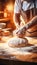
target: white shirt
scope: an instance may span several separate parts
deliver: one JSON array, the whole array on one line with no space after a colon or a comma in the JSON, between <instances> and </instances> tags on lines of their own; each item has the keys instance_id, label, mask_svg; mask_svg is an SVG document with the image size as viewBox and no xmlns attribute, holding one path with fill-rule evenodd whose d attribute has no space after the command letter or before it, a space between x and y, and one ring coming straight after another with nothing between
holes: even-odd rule
<instances>
[{"instance_id":1,"label":"white shirt","mask_svg":"<svg viewBox=\"0 0 37 65\"><path fill-rule=\"evenodd\" d=\"M21 9L22 6L23 11L26 11L30 9L34 8L34 3L32 2L23 1L23 3L21 7L22 0L16 0L15 2L14 9L14 13L20 13ZM36 9L37 7L37 0L35 0L36 2Z\"/></svg>"}]
</instances>

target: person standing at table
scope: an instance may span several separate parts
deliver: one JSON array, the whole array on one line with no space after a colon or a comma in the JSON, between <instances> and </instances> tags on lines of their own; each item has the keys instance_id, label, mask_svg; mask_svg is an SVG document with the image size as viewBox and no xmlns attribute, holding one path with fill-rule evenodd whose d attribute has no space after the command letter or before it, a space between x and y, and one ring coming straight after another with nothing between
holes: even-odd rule
<instances>
[{"instance_id":1,"label":"person standing at table","mask_svg":"<svg viewBox=\"0 0 37 65\"><path fill-rule=\"evenodd\" d=\"M37 36L37 0L15 0L14 11L14 17L17 29L18 28L20 28L21 19L20 18L20 14L24 20L26 24L29 24L24 27L24 31L26 31L26 36ZM19 35L21 35L22 37L23 33L19 31L18 33L17 31L17 35L21 36ZM20 33L19 34L19 32L20 32Z\"/></svg>"}]
</instances>

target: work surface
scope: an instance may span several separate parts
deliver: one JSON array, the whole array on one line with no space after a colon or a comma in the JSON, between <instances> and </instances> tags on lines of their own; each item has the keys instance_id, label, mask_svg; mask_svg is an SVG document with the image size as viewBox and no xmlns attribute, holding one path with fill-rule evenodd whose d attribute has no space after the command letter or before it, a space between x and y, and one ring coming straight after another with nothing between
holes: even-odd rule
<instances>
[{"instance_id":1,"label":"work surface","mask_svg":"<svg viewBox=\"0 0 37 65\"><path fill-rule=\"evenodd\" d=\"M25 47L17 48L12 48L8 46L7 40L8 40L12 37L4 37L3 37L1 42L0 40L0 59L4 59L13 60L25 61L32 62L37 62L37 38L35 38L25 37L29 40L29 44Z\"/></svg>"}]
</instances>

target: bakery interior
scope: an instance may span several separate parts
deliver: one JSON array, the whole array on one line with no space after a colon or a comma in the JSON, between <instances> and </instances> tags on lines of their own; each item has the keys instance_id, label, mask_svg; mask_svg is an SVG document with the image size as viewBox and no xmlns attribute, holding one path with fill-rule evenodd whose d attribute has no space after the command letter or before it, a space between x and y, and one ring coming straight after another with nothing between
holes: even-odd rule
<instances>
[{"instance_id":1,"label":"bakery interior","mask_svg":"<svg viewBox=\"0 0 37 65\"><path fill-rule=\"evenodd\" d=\"M7 44L10 43L8 41L13 38L17 38L17 35L16 37L15 32L13 36L13 32L16 28L16 26L14 22L14 6L15 0L0 0L0 65L2 64L3 65L16 65L17 63L17 65L21 64L21 65L25 64L29 64L29 65L33 63L36 64L37 62L37 37L24 37L28 40L28 44L26 46L22 47L11 47ZM25 24L23 20L21 16L21 18L25 26ZM17 40L16 39L16 41L17 41Z\"/></svg>"}]
</instances>

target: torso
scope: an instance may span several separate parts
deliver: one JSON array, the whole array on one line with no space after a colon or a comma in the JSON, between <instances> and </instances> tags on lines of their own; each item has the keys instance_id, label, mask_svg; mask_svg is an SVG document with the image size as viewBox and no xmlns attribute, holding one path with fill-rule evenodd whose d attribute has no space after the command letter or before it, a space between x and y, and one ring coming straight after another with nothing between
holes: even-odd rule
<instances>
[{"instance_id":1,"label":"torso","mask_svg":"<svg viewBox=\"0 0 37 65\"><path fill-rule=\"evenodd\" d=\"M36 9L34 9L34 3L27 3L27 2L23 2L23 5L22 5L22 13L23 15L22 15L25 21L25 23L28 23L33 17L37 15L37 2L36 2ZM33 32L37 30L37 24L34 26L32 28L28 29L29 32ZM24 6L24 3L26 3L26 7ZM37 34L37 31L36 34L34 33L35 35ZM34 11L36 11L34 12ZM33 33L32 33L33 34ZM34 35L33 36L34 36Z\"/></svg>"}]
</instances>

